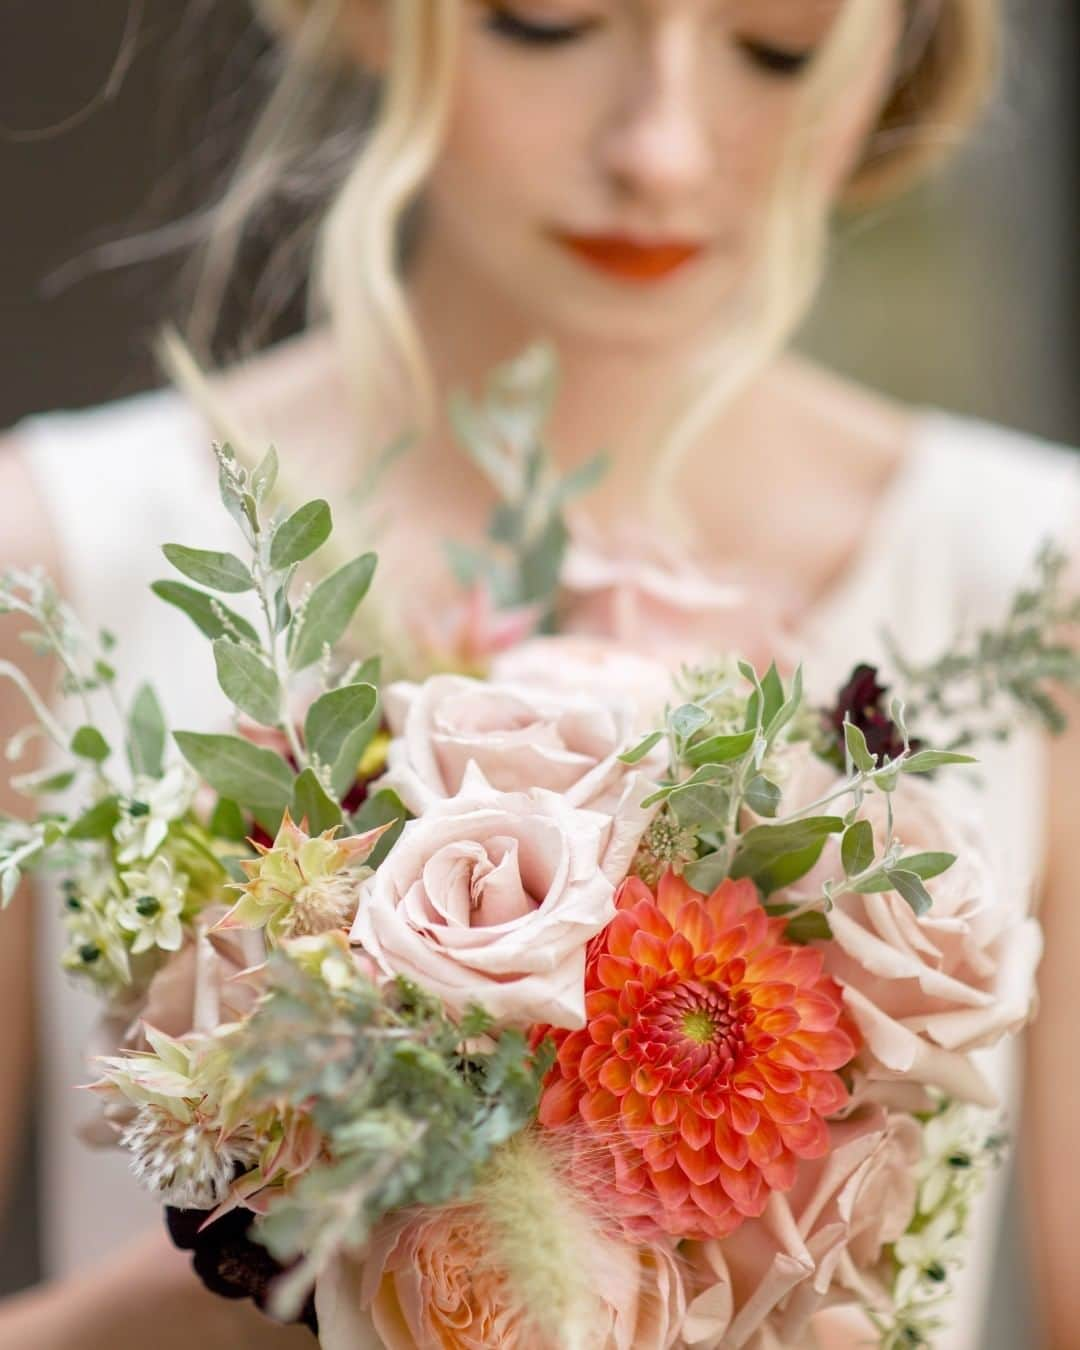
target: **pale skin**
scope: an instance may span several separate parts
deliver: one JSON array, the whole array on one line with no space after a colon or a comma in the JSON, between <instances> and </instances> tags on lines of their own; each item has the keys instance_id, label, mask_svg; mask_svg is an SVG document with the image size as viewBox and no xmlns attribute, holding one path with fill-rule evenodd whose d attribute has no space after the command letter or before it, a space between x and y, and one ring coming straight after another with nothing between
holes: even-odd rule
<instances>
[{"instance_id":1,"label":"pale skin","mask_svg":"<svg viewBox=\"0 0 1080 1350\"><path fill-rule=\"evenodd\" d=\"M731 301L744 277L800 75L765 69L756 51L790 57L820 44L837 16L839 0L516 0L499 7L463 0L461 52L450 129L428 188L424 228L407 286L439 385L475 384L486 370L542 332L558 342L565 372L554 439L566 464L620 441L673 385L703 333ZM803 604L827 590L861 544L860 523L904 460L914 427L905 409L786 356L764 369L690 455L684 474L689 506L717 565L738 561L787 585L797 576ZM1050 941L1041 977L1042 1011L1030 1037L1031 1076L1024 1104L1042 1309L1053 1348L1080 1346L1080 1288L1073 1276L1080 1175L1068 1167L1080 1118L1080 1087L1069 1058L1071 1029L1080 1013L1069 954L1080 950L1080 908L1071 901L1070 833L1080 810L1080 713L1071 732L1053 747L1053 802L1043 911ZM0 1343L54 1347L142 1347L152 1325L154 1345L309 1345L306 1333L274 1329L250 1311L209 1298L155 1233L84 1280L55 1285L0 1307ZM256 411L293 458L348 460L354 453L347 407L325 335L314 334L268 354L229 378L228 391L239 418ZM387 486L391 504L408 502L409 536L394 532L383 544L384 560L401 547L435 593L440 583L422 541L479 528L489 504L485 486L437 438L402 462ZM5 919L0 958L0 1063L14 1067L0 1081L0 1182L9 1177L32 1060L31 920L26 896ZM819 171L836 194L853 170L888 87L901 24L898 0L883 0L879 33L819 137ZM552 231L691 241L704 247L687 271L645 287L598 273L562 248ZM0 456L0 565L40 562L61 579L57 541L12 439ZM644 453L626 451L591 506L600 522L612 522L640 497L649 466ZM344 37L358 62L379 66L388 42L382 0L349 0ZM22 712L6 694L0 701L0 745L23 721ZM10 623L0 623L0 659L25 660ZM520 25L572 31L555 43L521 36ZM0 810L19 811L19 799L0 783Z\"/></svg>"}]
</instances>

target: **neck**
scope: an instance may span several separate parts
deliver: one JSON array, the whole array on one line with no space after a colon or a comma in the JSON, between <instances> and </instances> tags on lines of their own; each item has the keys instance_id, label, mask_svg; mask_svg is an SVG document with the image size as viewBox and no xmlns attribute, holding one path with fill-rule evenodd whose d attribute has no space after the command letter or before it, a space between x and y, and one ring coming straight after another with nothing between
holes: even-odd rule
<instances>
[{"instance_id":1,"label":"neck","mask_svg":"<svg viewBox=\"0 0 1080 1350\"><path fill-rule=\"evenodd\" d=\"M568 471L603 449L610 454L613 467L602 487L589 496L589 513L600 519L612 519L620 510L643 500L657 452L656 441L641 430L656 425L658 410L669 406L680 392L695 349L694 341L661 346L603 344L585 337L550 334L560 360L560 390L551 431L553 450L561 468ZM410 299L441 397L456 387L477 391L492 368L518 355L540 336L535 321L508 308L504 298L440 256L434 242L423 245L410 271ZM752 400L738 398L714 433L721 444L737 431Z\"/></svg>"}]
</instances>

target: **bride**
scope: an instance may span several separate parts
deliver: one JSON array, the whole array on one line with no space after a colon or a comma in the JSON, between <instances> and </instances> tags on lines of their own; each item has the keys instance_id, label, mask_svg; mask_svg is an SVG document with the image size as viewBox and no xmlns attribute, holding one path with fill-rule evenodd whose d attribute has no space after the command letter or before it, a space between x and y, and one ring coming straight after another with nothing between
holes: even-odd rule
<instances>
[{"instance_id":1,"label":"bride","mask_svg":"<svg viewBox=\"0 0 1080 1350\"><path fill-rule=\"evenodd\" d=\"M704 568L741 575L754 600L815 663L839 676L849 653L877 652L885 621L912 655L932 654L960 624L997 618L1047 536L1076 546L1080 478L1068 453L983 424L900 407L798 360L786 348L817 287L835 209L882 201L926 173L976 116L990 87L1000 34L996 0L261 0L260 12L282 37L283 77L217 215L191 313L192 343L210 333L246 227L287 178L337 164L329 209L313 219L312 320L304 336L206 376L175 340L169 350L176 387L90 412L32 418L12 430L0 462L0 566L45 564L90 625L111 629L178 721L204 714L213 683L199 645L178 661L179 624L148 591L161 541L215 544L210 439L225 435L254 452L273 439L306 489L319 480L340 500L378 448L406 429L423 433L382 477L381 574L406 605L429 606L447 593L441 540L480 532L492 501L483 478L456 453L440 411L447 389L476 386L488 370L544 335L556 345L564 374L552 435L565 468L611 446L615 469L589 501L591 537L648 552L679 546ZM310 1339L204 1293L162 1236L153 1206L135 1191L118 1155L88 1153L76 1137L87 1007L56 973L55 922L47 910L35 943L28 903L6 915L0 952L0 1173L8 1169L35 1068L42 1088L39 1145L48 1284L0 1307L0 1343L31 1348L304 1346ZM979 800L1020 904L1039 897L1049 938L1026 1081L1008 1056L992 1065L1014 1125L1021 1100L1043 1319L1053 1346L1080 1345L1080 1289L1074 1275L1080 1170L1071 1166L1080 1104L1069 1039L1080 1011L1070 961L1080 944L1071 847L1080 801L1080 717L1054 745L1032 732L984 753L990 787ZM971 1350L980 1343L1001 1186L988 1193L944 1347ZM10 625L0 627L0 660L25 656ZM20 726L21 710L0 702L0 741ZM17 796L3 787L0 808L19 811Z\"/></svg>"}]
</instances>

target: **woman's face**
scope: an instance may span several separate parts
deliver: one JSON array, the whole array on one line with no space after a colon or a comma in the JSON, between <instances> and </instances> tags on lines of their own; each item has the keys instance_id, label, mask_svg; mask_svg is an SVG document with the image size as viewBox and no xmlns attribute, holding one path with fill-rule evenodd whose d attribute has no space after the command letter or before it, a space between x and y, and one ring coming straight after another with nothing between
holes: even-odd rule
<instances>
[{"instance_id":1,"label":"woman's face","mask_svg":"<svg viewBox=\"0 0 1080 1350\"><path fill-rule=\"evenodd\" d=\"M519 319L554 336L612 343L672 343L716 321L753 264L772 184L789 138L810 62L837 22L844 0L460 0L459 64L447 136L426 192L425 239L429 261L511 307ZM855 166L888 88L899 36L901 0L881 0L877 32L814 138L815 171L834 195Z\"/></svg>"}]
</instances>

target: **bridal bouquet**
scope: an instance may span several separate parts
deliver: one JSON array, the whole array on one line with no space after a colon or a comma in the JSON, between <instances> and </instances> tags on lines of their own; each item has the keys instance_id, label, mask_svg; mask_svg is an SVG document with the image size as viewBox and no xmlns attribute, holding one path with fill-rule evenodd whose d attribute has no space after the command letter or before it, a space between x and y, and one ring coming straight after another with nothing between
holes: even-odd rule
<instances>
[{"instance_id":1,"label":"bridal bouquet","mask_svg":"<svg viewBox=\"0 0 1080 1350\"><path fill-rule=\"evenodd\" d=\"M957 689L988 710L1002 692L1053 721L1046 678L1076 675L1076 657L1052 635L1078 609L1061 596L1061 559L1051 553L1000 629L918 671L897 663L908 706L863 665L826 708L808 699L801 668L782 674L723 653L676 668L617 641L558 633L557 583L567 555L562 509L595 472L557 479L521 406L496 403L460 412L470 443L503 491L488 553L455 551L470 601L425 678L381 684L378 661L338 655L376 569L370 553L309 576L333 529L327 502L274 510L275 454L251 472L220 448L221 492L245 548L234 555L166 545L176 578L155 587L207 634L220 686L237 711L232 731L168 730L154 691L144 686L111 729L100 707L117 702L111 638L90 641L44 577L12 574L0 586L0 608L26 615L35 644L59 655L73 723L42 705L19 670L8 668L55 748L54 763L21 787L75 806L0 824L0 883L6 901L28 868L60 873L71 972L100 990L115 1039L95 1085L110 1129L209 1286L310 1326L326 1349L640 1350L877 1342L889 1348L931 1345L964 1247L972 1201L1004 1141L978 1051L1021 1029L1030 1012L1041 937L1021 898L1002 895L977 825L948 805L941 784L971 763ZM929 721L948 732L942 750L922 740Z\"/></svg>"}]
</instances>

